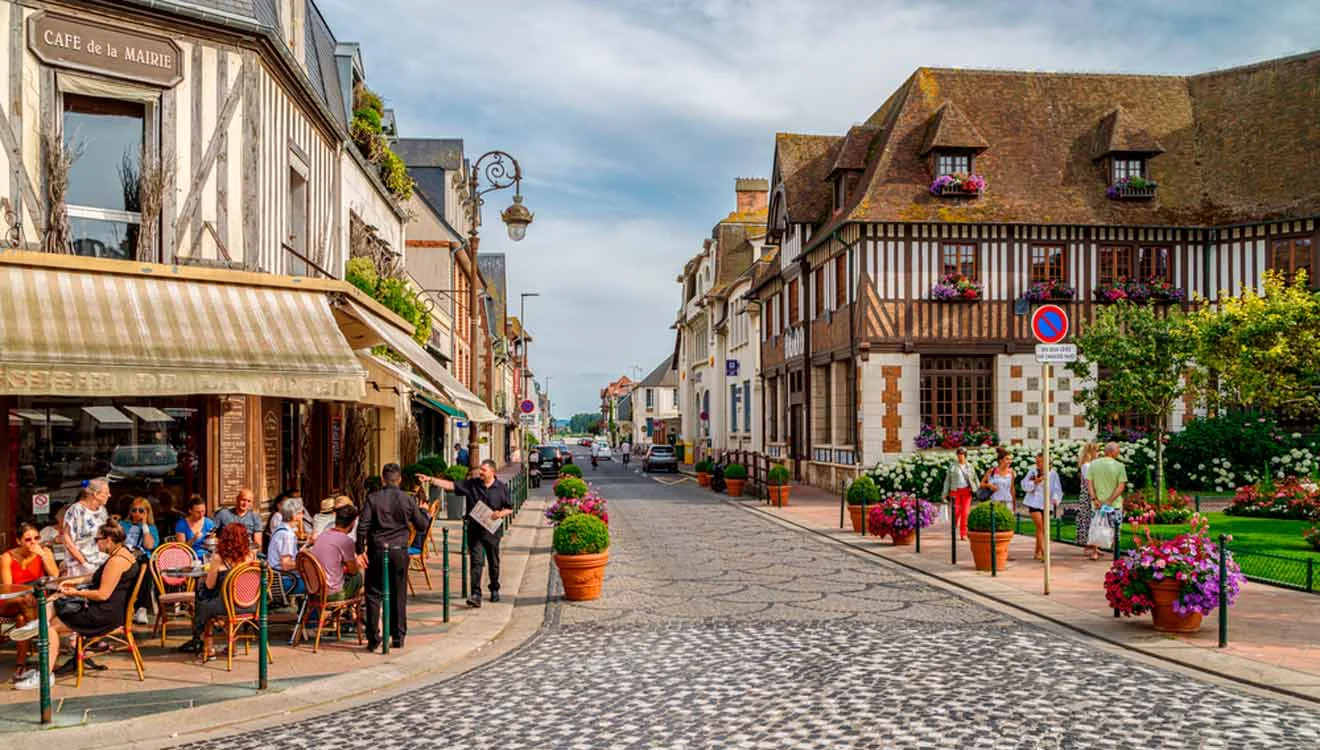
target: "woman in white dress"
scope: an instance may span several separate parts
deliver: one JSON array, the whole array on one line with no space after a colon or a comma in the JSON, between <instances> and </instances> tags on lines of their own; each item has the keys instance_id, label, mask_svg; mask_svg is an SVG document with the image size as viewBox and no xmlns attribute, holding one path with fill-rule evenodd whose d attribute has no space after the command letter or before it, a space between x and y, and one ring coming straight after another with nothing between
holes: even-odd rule
<instances>
[{"instance_id":1,"label":"woman in white dress","mask_svg":"<svg viewBox=\"0 0 1320 750\"><path fill-rule=\"evenodd\" d=\"M1014 471L1011 466L1012 458L1010 453L1001 446L996 449L997 456L995 465L987 472L981 483L981 487L994 490L990 500L1003 503L1016 512L1015 505Z\"/></svg>"}]
</instances>

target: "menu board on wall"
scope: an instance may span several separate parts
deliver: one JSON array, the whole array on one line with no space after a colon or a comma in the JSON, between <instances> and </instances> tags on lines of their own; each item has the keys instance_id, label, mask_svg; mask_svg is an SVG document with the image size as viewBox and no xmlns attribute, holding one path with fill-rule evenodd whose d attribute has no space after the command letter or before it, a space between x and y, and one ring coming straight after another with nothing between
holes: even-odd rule
<instances>
[{"instance_id":1,"label":"menu board on wall","mask_svg":"<svg viewBox=\"0 0 1320 750\"><path fill-rule=\"evenodd\" d=\"M245 484L247 475L247 442L246 438L247 422L246 399L242 397L226 397L221 402L219 455L220 461L220 498L216 499L216 506L228 504Z\"/></svg>"},{"instance_id":2,"label":"menu board on wall","mask_svg":"<svg viewBox=\"0 0 1320 750\"><path fill-rule=\"evenodd\" d=\"M264 399L263 404L262 423L262 433L266 498L275 498L281 491L281 421L280 402L275 399Z\"/></svg>"}]
</instances>

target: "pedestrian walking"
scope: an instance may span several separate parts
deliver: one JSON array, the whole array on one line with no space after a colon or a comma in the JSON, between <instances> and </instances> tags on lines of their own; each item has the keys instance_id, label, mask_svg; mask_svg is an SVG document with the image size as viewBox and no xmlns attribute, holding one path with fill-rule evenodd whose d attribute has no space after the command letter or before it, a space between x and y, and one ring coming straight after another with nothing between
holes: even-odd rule
<instances>
[{"instance_id":1,"label":"pedestrian walking","mask_svg":"<svg viewBox=\"0 0 1320 750\"><path fill-rule=\"evenodd\" d=\"M455 443L455 465L467 466L469 465L470 455L468 449L460 443Z\"/></svg>"},{"instance_id":2,"label":"pedestrian walking","mask_svg":"<svg viewBox=\"0 0 1320 750\"><path fill-rule=\"evenodd\" d=\"M1087 479L1093 509L1099 513L1102 519L1101 523L1106 523L1113 527L1114 539L1112 543L1117 543L1118 528L1122 520L1122 503L1128 480L1125 466L1119 461L1120 447L1115 441L1105 445L1104 456L1091 462ZM1088 555L1091 560L1099 560L1098 546L1094 545L1088 548ZM1093 516L1091 533L1095 533L1096 520Z\"/></svg>"},{"instance_id":3,"label":"pedestrian walking","mask_svg":"<svg viewBox=\"0 0 1320 750\"><path fill-rule=\"evenodd\" d=\"M626 440L620 445L620 451L622 455L622 463L627 464L629 463L632 450L632 445L630 441Z\"/></svg>"},{"instance_id":4,"label":"pedestrian walking","mask_svg":"<svg viewBox=\"0 0 1320 750\"><path fill-rule=\"evenodd\" d=\"M947 469L942 493L942 497L947 498L954 511L950 521L957 526L960 541L967 539L967 517L970 507L973 488L975 484L973 467L968 463L966 447L958 447L955 453L955 461L951 462Z\"/></svg>"},{"instance_id":5,"label":"pedestrian walking","mask_svg":"<svg viewBox=\"0 0 1320 750\"><path fill-rule=\"evenodd\" d=\"M1047 469L1044 453L1039 453L1036 457L1036 465L1028 470L1022 481L1021 486L1025 493L1024 502L1035 527L1035 546L1034 559L1043 561L1046 542L1044 522L1044 513L1056 511L1062 499L1062 487L1058 472L1051 467ZM1047 511L1044 497L1046 488L1049 490L1050 504Z\"/></svg>"},{"instance_id":6,"label":"pedestrian walking","mask_svg":"<svg viewBox=\"0 0 1320 750\"><path fill-rule=\"evenodd\" d=\"M391 592L390 629L391 647L403 648L407 630L406 613L408 556L407 549L411 527L420 533L429 527L430 520L412 496L400 489L402 470L396 462L383 466L381 476L384 487L368 496L358 520L357 548L360 562L367 568L365 625L368 651L375 651L386 634L380 631L381 608L385 582L384 561L387 555L389 562L389 584Z\"/></svg>"},{"instance_id":7,"label":"pedestrian walking","mask_svg":"<svg viewBox=\"0 0 1320 750\"><path fill-rule=\"evenodd\" d=\"M1100 455L1099 444L1092 442L1087 442L1080 451L1078 459L1079 467L1079 498L1075 521L1076 543L1083 548L1083 554L1090 554L1093 546L1088 543L1090 526L1094 509L1092 504L1089 484L1087 480L1091 462Z\"/></svg>"},{"instance_id":8,"label":"pedestrian walking","mask_svg":"<svg viewBox=\"0 0 1320 750\"><path fill-rule=\"evenodd\" d=\"M1012 456L1005 448L999 445L996 449L997 460L982 480L981 487L990 489L992 492L989 501L1003 503L1016 514L1015 501L1015 473L1011 466ZM1008 559L1015 560L1010 548Z\"/></svg>"},{"instance_id":9,"label":"pedestrian walking","mask_svg":"<svg viewBox=\"0 0 1320 750\"><path fill-rule=\"evenodd\" d=\"M514 513L507 485L496 478L496 464L486 459L468 479L456 482L444 478L419 476L419 481L426 482L466 498L465 532L467 536L470 568L470 595L466 602L468 606L476 608L481 606L481 583L484 564L489 564L489 586L491 602L500 602L500 542L503 530L502 525L493 533L471 518L471 514L478 501L484 503L494 512L493 517L499 520Z\"/></svg>"}]
</instances>

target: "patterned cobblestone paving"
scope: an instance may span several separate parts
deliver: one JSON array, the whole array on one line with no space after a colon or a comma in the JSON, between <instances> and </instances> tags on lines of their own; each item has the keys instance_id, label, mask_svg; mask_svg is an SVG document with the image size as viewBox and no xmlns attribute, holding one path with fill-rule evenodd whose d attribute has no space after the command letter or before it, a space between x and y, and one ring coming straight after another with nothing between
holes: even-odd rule
<instances>
[{"instance_id":1,"label":"patterned cobblestone paving","mask_svg":"<svg viewBox=\"0 0 1320 750\"><path fill-rule=\"evenodd\" d=\"M1014 620L918 581L880 562L857 557L826 541L786 529L727 505L688 482L671 488L607 465L598 476L611 504L613 547L605 596L596 602L551 604L543 631L523 648L476 671L413 692L404 700L355 707L331 716L196 745L201 748L748 748L1312 748L1320 746L1320 712L1151 668Z\"/></svg>"}]
</instances>

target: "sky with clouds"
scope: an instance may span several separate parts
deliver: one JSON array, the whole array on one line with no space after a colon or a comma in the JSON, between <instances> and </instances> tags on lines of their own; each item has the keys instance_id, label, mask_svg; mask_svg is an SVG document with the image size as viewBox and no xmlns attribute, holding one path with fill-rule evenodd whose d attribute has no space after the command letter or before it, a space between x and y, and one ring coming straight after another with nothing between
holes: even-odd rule
<instances>
[{"instance_id":1,"label":"sky with clouds","mask_svg":"<svg viewBox=\"0 0 1320 750\"><path fill-rule=\"evenodd\" d=\"M599 388L623 374L645 374L671 352L679 289L674 279L719 219L733 209L733 180L739 176L770 176L774 132L840 133L868 117L917 66L1180 74L1228 67L1320 48L1320 2L1193 0L916 1L866 0L379 0L317 0L338 39L361 43L368 83L396 112L400 133L407 137L462 137L470 157L496 147L511 152L523 166L525 202L537 215L523 243L510 243L495 222L509 195L488 195L482 251L507 253L510 299L525 290L542 294L527 301L531 364L539 379L550 376L555 417L599 409Z\"/></svg>"}]
</instances>

